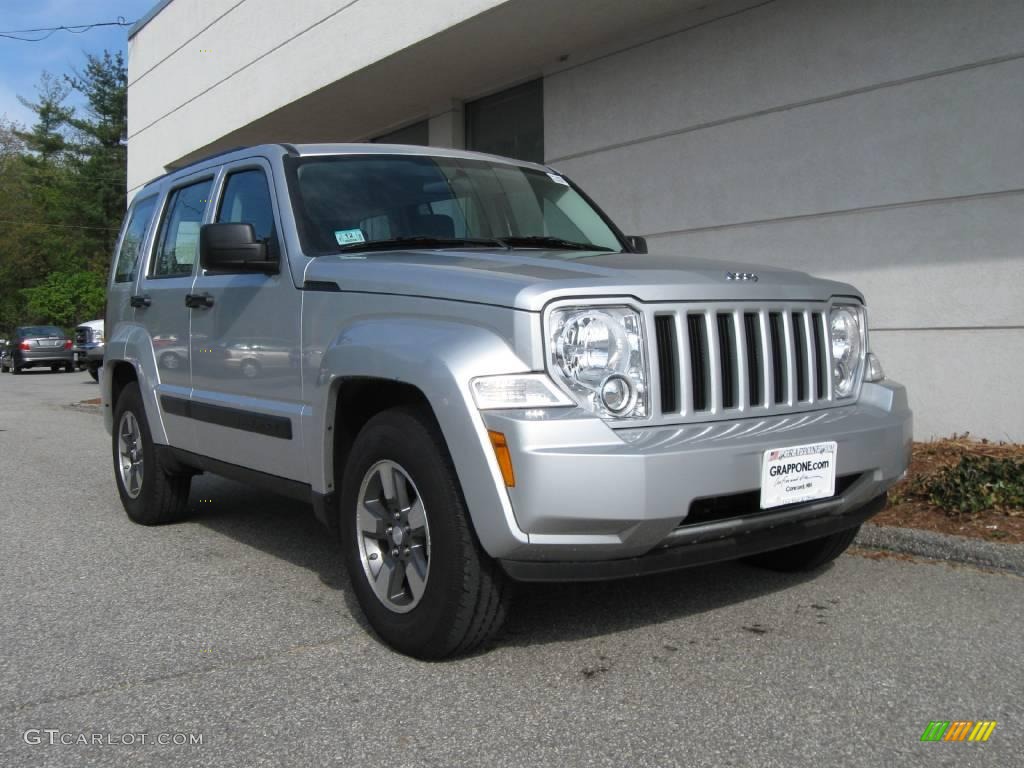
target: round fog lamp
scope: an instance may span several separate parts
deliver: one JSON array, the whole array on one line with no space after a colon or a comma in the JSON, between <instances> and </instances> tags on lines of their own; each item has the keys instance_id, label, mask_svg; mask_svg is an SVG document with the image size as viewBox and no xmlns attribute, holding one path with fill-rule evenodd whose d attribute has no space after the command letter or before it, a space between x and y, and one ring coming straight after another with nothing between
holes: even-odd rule
<instances>
[{"instance_id":1,"label":"round fog lamp","mask_svg":"<svg viewBox=\"0 0 1024 768\"><path fill-rule=\"evenodd\" d=\"M632 404L634 396L634 390L631 381L625 376L621 374L612 374L605 378L600 387L600 396L602 404L608 411L616 415L627 411Z\"/></svg>"}]
</instances>

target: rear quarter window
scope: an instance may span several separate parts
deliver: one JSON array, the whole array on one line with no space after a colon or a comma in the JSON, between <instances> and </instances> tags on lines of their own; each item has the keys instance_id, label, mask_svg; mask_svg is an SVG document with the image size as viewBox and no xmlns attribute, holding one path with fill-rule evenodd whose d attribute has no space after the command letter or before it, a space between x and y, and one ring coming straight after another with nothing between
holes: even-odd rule
<instances>
[{"instance_id":1,"label":"rear quarter window","mask_svg":"<svg viewBox=\"0 0 1024 768\"><path fill-rule=\"evenodd\" d=\"M114 278L114 283L126 283L133 282L136 276L147 229L155 208L156 196L154 195L137 202L128 213L127 226L116 259Z\"/></svg>"}]
</instances>

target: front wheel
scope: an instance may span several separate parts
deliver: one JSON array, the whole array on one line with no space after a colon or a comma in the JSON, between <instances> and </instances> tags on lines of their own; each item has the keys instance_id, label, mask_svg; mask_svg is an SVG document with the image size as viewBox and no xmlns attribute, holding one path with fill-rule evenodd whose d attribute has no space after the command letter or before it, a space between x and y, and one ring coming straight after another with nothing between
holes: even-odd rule
<instances>
[{"instance_id":1,"label":"front wheel","mask_svg":"<svg viewBox=\"0 0 1024 768\"><path fill-rule=\"evenodd\" d=\"M174 470L164 465L156 451L153 443L138 384L133 382L125 386L117 400L114 413L114 431L112 435L112 448L115 479L124 509L131 520L142 525L154 525L172 522L182 517L186 513L191 481L191 473Z\"/></svg>"},{"instance_id":2,"label":"front wheel","mask_svg":"<svg viewBox=\"0 0 1024 768\"><path fill-rule=\"evenodd\" d=\"M360 606L374 630L397 651L422 659L437 659L470 652L493 636L504 621L509 595L504 575L482 549L472 528L446 445L431 415L416 409L398 408L380 413L369 421L356 438L344 474L339 513L339 524L346 567Z\"/></svg>"},{"instance_id":3,"label":"front wheel","mask_svg":"<svg viewBox=\"0 0 1024 768\"><path fill-rule=\"evenodd\" d=\"M746 558L746 562L756 566L783 572L810 571L817 569L834 560L848 548L860 530L860 525L825 537L784 548L763 553Z\"/></svg>"}]
</instances>

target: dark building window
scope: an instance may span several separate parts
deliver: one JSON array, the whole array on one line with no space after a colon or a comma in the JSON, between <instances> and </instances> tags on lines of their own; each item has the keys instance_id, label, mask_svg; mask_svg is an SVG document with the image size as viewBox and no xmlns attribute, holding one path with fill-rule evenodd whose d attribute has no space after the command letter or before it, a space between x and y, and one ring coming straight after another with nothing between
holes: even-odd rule
<instances>
[{"instance_id":1,"label":"dark building window","mask_svg":"<svg viewBox=\"0 0 1024 768\"><path fill-rule=\"evenodd\" d=\"M424 120L404 127L383 135L371 139L371 143L401 144L429 146L429 126L428 121Z\"/></svg>"},{"instance_id":2,"label":"dark building window","mask_svg":"<svg viewBox=\"0 0 1024 768\"><path fill-rule=\"evenodd\" d=\"M543 105L543 80L539 79L469 103L465 104L466 130L466 144L468 149L540 163L544 162Z\"/></svg>"}]
</instances>

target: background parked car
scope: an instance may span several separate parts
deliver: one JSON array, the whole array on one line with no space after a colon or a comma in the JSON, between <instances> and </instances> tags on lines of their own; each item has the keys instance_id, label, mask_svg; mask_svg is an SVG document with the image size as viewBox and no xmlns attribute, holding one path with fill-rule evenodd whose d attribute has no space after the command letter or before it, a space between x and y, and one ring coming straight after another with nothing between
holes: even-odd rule
<instances>
[{"instance_id":1,"label":"background parked car","mask_svg":"<svg viewBox=\"0 0 1024 768\"><path fill-rule=\"evenodd\" d=\"M63 330L55 326L42 325L17 327L13 337L7 344L5 353L0 363L0 372L19 374L22 370L35 367L48 367L55 372L63 369L69 372L74 372L74 359L72 349L72 343Z\"/></svg>"},{"instance_id":2,"label":"background parked car","mask_svg":"<svg viewBox=\"0 0 1024 768\"><path fill-rule=\"evenodd\" d=\"M94 380L98 380L99 369L102 368L104 351L104 322L102 319L85 322L76 327L74 335L74 344L73 348L74 360L77 367L87 369Z\"/></svg>"}]
</instances>

